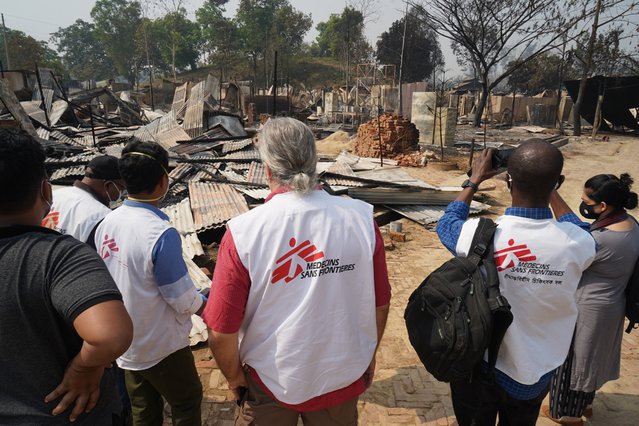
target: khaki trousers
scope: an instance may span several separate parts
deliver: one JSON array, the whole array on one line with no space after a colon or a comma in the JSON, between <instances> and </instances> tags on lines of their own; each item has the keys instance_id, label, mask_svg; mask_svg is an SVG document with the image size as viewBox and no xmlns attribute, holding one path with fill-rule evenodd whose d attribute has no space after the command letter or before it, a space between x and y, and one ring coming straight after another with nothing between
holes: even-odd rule
<instances>
[{"instance_id":1,"label":"khaki trousers","mask_svg":"<svg viewBox=\"0 0 639 426\"><path fill-rule=\"evenodd\" d=\"M296 426L300 416L305 426L354 426L358 425L357 397L336 406L312 412L303 413L286 408L272 398L247 374L248 390L244 396L237 411L235 423L236 426Z\"/></svg>"}]
</instances>

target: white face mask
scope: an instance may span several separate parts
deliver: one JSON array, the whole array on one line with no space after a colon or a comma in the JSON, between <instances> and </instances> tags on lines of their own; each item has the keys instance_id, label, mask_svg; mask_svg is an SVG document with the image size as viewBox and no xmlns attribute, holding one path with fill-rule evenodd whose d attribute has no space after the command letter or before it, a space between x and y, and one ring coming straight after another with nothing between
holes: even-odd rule
<instances>
[{"instance_id":1,"label":"white face mask","mask_svg":"<svg viewBox=\"0 0 639 426\"><path fill-rule=\"evenodd\" d=\"M118 197L114 200L112 200L107 189L106 194L109 201L109 208L113 210L114 209L118 207L126 197L128 195L126 190L120 190L116 183L115 182L109 181L105 183L105 185L109 183L115 185L118 190Z\"/></svg>"}]
</instances>

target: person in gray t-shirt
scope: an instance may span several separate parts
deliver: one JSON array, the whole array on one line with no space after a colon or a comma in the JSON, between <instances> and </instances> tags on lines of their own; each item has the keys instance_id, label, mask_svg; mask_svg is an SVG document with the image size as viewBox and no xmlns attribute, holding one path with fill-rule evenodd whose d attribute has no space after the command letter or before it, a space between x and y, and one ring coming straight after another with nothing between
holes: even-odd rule
<instances>
[{"instance_id":1,"label":"person in gray t-shirt","mask_svg":"<svg viewBox=\"0 0 639 426\"><path fill-rule=\"evenodd\" d=\"M61 425L70 423L88 425L111 425L120 410L111 363L129 347L132 337L132 324L121 300L121 296L99 256L84 243L39 226L52 203L52 191L46 175L43 149L31 136L21 131L0 129L0 272L0 398L0 425Z\"/></svg>"}]
</instances>

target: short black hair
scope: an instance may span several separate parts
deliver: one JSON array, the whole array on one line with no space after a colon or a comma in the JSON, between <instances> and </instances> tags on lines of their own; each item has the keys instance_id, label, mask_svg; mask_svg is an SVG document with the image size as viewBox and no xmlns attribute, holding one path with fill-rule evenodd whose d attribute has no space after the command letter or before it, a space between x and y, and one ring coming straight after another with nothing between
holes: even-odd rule
<instances>
[{"instance_id":1,"label":"short black hair","mask_svg":"<svg viewBox=\"0 0 639 426\"><path fill-rule=\"evenodd\" d=\"M520 191L534 197L547 197L557 185L559 181L563 167L563 156L557 147L542 139L530 139L525 141L518 147L514 151L508 162L508 172L512 179L513 184Z\"/></svg>"},{"instance_id":2,"label":"short black hair","mask_svg":"<svg viewBox=\"0 0 639 426\"><path fill-rule=\"evenodd\" d=\"M168 152L158 144L143 142L136 139L127 144L123 150L122 155L118 162L120 174L125 183L128 192L132 194L151 192L161 181L163 177L168 171L169 166L168 161Z\"/></svg>"},{"instance_id":3,"label":"short black hair","mask_svg":"<svg viewBox=\"0 0 639 426\"><path fill-rule=\"evenodd\" d=\"M43 147L30 135L24 131L13 129L0 129L0 214L12 214L21 213L32 207L41 190L41 183L47 176L44 164L45 154Z\"/></svg>"},{"instance_id":4,"label":"short black hair","mask_svg":"<svg viewBox=\"0 0 639 426\"><path fill-rule=\"evenodd\" d=\"M618 177L611 174L600 174L592 177L586 181L585 186L588 197L597 202L603 202L616 208L621 208L633 209L637 207L638 201L638 195L630 190L633 183L632 177L627 173L623 173Z\"/></svg>"}]
</instances>

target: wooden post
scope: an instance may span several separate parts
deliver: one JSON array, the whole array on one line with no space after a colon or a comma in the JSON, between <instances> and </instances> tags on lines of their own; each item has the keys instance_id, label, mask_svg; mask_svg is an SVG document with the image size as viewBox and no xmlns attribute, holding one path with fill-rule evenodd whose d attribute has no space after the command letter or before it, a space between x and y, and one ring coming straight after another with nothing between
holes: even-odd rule
<instances>
[{"instance_id":1,"label":"wooden post","mask_svg":"<svg viewBox=\"0 0 639 426\"><path fill-rule=\"evenodd\" d=\"M29 116L26 113L13 92L8 86L4 79L0 79L0 98L11 114L19 124L21 129L22 129L36 139L38 136L36 130L31 121Z\"/></svg>"}]
</instances>

